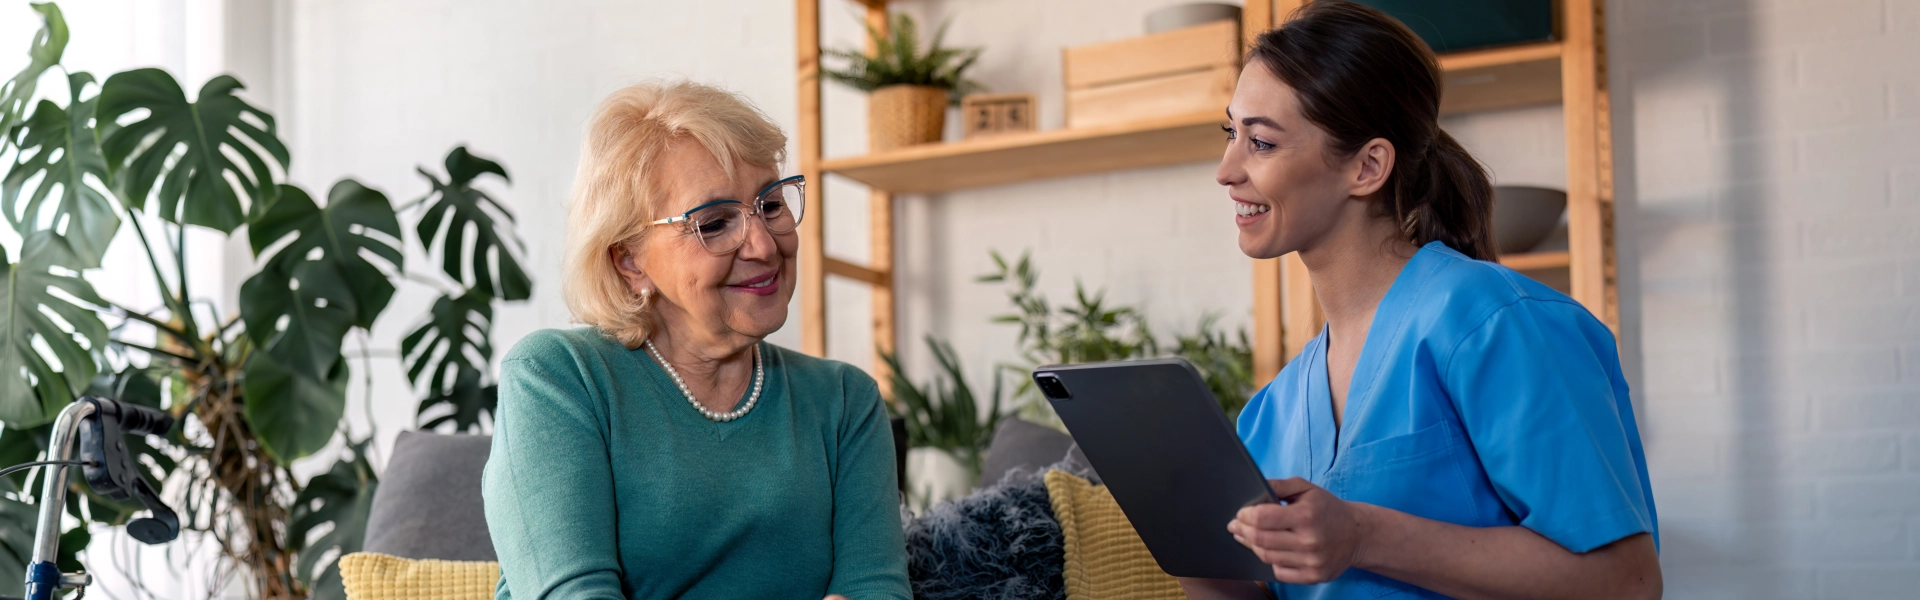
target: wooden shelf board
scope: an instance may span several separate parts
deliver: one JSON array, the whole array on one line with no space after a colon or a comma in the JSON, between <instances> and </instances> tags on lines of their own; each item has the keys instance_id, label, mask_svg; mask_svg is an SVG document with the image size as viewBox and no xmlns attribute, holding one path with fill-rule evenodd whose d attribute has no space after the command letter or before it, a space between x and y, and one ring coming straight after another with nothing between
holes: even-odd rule
<instances>
[{"instance_id":1,"label":"wooden shelf board","mask_svg":"<svg viewBox=\"0 0 1920 600\"><path fill-rule=\"evenodd\" d=\"M1571 254L1565 250L1556 252L1544 252L1508 255L1498 258L1501 264L1517 271L1524 271L1568 268L1571 263Z\"/></svg>"},{"instance_id":2,"label":"wooden shelf board","mask_svg":"<svg viewBox=\"0 0 1920 600\"><path fill-rule=\"evenodd\" d=\"M1443 54L1438 58L1443 72L1441 114L1447 114L1556 103L1562 98L1561 64L1562 46L1558 41Z\"/></svg>"},{"instance_id":3,"label":"wooden shelf board","mask_svg":"<svg viewBox=\"0 0 1920 600\"><path fill-rule=\"evenodd\" d=\"M1226 142L1218 127L1225 115L1210 111L1101 126L1005 135L957 142L922 145L878 154L824 160L821 169L860 181L876 189L896 193L930 193L1108 171L1218 159ZM1561 93L1560 70L1561 45L1557 41L1447 54L1440 57L1445 79L1442 113L1451 113L1557 102Z\"/></svg>"},{"instance_id":4,"label":"wooden shelf board","mask_svg":"<svg viewBox=\"0 0 1920 600\"><path fill-rule=\"evenodd\" d=\"M1109 171L1218 159L1225 149L1226 139L1219 127L1226 120L1223 112L1203 112L1103 126L1005 135L959 142L923 145L878 154L825 160L821 168L865 183L875 188L897 193L927 193Z\"/></svg>"}]
</instances>

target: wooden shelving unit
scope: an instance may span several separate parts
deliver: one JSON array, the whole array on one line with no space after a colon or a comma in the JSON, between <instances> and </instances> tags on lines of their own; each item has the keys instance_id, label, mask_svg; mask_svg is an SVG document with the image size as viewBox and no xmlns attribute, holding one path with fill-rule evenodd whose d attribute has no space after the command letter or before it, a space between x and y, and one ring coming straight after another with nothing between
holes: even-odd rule
<instances>
[{"instance_id":1,"label":"wooden shelving unit","mask_svg":"<svg viewBox=\"0 0 1920 600\"><path fill-rule=\"evenodd\" d=\"M833 274L873 286L873 328L877 351L890 351L896 346L893 263L893 194L938 192L1084 174L1218 159L1223 149L1220 112L1173 115L1108 126L1057 130L922 146L860 156L822 159L819 81L819 0L798 0L799 160L802 172L815 182L832 172L870 186L872 264L862 266L823 255L823 192L809 195L809 219L803 223L801 255L803 350L818 355L826 353L825 277ZM1441 56L1444 114L1558 103L1566 107L1569 178L1569 251L1503 257L1501 263L1525 272L1567 270L1572 295L1617 328L1617 299L1614 289L1611 153L1599 0L1557 0L1557 41L1454 53ZM1291 257L1256 262L1254 332L1256 377L1267 380L1319 330L1321 319L1304 269ZM1243 38L1250 42L1305 0L1248 0L1243 13ZM851 0L865 6L867 24L885 31L888 0ZM876 358L873 371L884 382L884 364Z\"/></svg>"}]
</instances>

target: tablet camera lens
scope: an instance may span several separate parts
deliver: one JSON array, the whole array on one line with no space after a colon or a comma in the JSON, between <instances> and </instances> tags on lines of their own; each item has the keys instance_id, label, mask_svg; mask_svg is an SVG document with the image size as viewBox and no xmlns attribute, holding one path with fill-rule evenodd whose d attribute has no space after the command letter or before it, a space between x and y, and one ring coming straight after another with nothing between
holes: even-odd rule
<instances>
[{"instance_id":1,"label":"tablet camera lens","mask_svg":"<svg viewBox=\"0 0 1920 600\"><path fill-rule=\"evenodd\" d=\"M1068 399L1070 395L1063 382L1055 375L1049 373L1035 374L1035 382L1045 396L1051 399Z\"/></svg>"}]
</instances>

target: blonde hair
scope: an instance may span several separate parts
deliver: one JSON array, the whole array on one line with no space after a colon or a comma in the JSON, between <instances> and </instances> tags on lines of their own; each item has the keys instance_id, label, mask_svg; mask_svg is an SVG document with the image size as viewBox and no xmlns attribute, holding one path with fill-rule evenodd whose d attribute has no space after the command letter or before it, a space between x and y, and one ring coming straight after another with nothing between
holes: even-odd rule
<instances>
[{"instance_id":1,"label":"blonde hair","mask_svg":"<svg viewBox=\"0 0 1920 600\"><path fill-rule=\"evenodd\" d=\"M784 159L786 136L768 117L742 97L717 87L686 81L639 83L616 91L600 103L589 123L568 211L562 294L574 320L597 328L630 349L639 347L656 326L652 300L643 300L626 285L608 250L619 247L633 248L645 239L663 204L665 178L658 170L665 151L675 140L693 140L710 152L731 180L737 161L761 168L777 168Z\"/></svg>"}]
</instances>

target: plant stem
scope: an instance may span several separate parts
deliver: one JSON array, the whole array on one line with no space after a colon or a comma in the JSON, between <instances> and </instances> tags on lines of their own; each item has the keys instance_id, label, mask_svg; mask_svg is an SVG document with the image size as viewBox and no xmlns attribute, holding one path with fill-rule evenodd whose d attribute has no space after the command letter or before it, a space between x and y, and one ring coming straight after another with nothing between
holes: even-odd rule
<instances>
[{"instance_id":1,"label":"plant stem","mask_svg":"<svg viewBox=\"0 0 1920 600\"><path fill-rule=\"evenodd\" d=\"M173 327L170 323L164 322L143 313L113 302L108 302L109 307L121 311L125 317L147 324L177 339L186 344L197 344L198 340L190 336L186 333Z\"/></svg>"},{"instance_id":2,"label":"plant stem","mask_svg":"<svg viewBox=\"0 0 1920 600\"><path fill-rule=\"evenodd\" d=\"M157 285L161 291L161 295L169 310L181 320L182 331L192 338L198 338L197 329L190 313L184 305L184 296L174 296L168 288L166 278L161 268L153 246L140 221L138 212L129 207L126 211L146 254ZM184 271L177 273L182 280L182 288L184 291Z\"/></svg>"},{"instance_id":3,"label":"plant stem","mask_svg":"<svg viewBox=\"0 0 1920 600\"><path fill-rule=\"evenodd\" d=\"M170 357L180 361L186 366L190 367L197 366L203 362L201 359L135 343L110 338L109 342L117 345L142 351L151 354Z\"/></svg>"},{"instance_id":4,"label":"plant stem","mask_svg":"<svg viewBox=\"0 0 1920 600\"><path fill-rule=\"evenodd\" d=\"M182 224L176 224L176 240L174 244L178 290L178 297L186 310L180 317L184 323L193 323L195 318L191 311L192 301L189 293L188 276L186 269L187 248L186 243L186 226ZM197 338L197 327L189 326L194 332Z\"/></svg>"}]
</instances>

